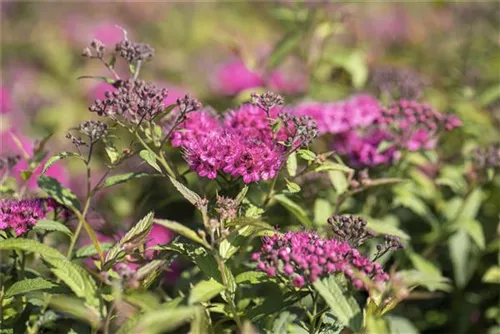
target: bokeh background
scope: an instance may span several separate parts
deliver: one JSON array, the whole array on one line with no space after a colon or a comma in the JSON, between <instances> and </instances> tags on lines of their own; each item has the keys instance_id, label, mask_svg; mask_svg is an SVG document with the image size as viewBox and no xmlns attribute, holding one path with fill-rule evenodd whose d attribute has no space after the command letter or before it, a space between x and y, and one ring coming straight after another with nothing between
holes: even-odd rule
<instances>
[{"instance_id":1,"label":"bokeh background","mask_svg":"<svg viewBox=\"0 0 500 334\"><path fill-rule=\"evenodd\" d=\"M79 122L96 116L88 112L88 104L104 95L105 85L99 81L76 78L86 75L107 75L103 66L80 56L83 49L95 37L111 47L124 36L121 27L135 40L153 45L156 50L155 58L142 69L142 77L170 90L170 102L188 92L219 112L248 99L250 92L269 89L281 93L289 103L305 100L336 101L357 92L372 93L383 100L391 97L393 86L405 89L397 93L428 101L439 111L456 113L462 120L465 126L443 142L446 158L452 161L469 147L487 144L500 138L500 2L456 3L442 1L415 3L380 2L370 3L313 1L235 2L197 2L185 3L163 2L27 2L1 1L1 153L20 150L9 134L14 133L20 140L24 149L28 152L37 140L51 133L49 153L71 150L71 143L64 134ZM481 285L480 280L445 297L440 295L422 296L422 300L407 303L397 311L413 322L420 331L427 333L486 333L492 317L499 316L500 311L489 311L498 299L497 285ZM95 223L101 230L126 226L131 215L138 215L136 208L152 206L170 213L170 218L189 222L194 214L191 208L178 207L175 196L165 195L162 182L156 181L127 184L112 193L103 195L94 206ZM69 161L53 165L51 173L78 194L84 180L78 165ZM498 215L498 191L491 202L484 205L483 214L491 223L484 232L494 234ZM136 161L124 168L146 168ZM103 166L104 160L95 160L95 170Z\"/></svg>"}]
</instances>

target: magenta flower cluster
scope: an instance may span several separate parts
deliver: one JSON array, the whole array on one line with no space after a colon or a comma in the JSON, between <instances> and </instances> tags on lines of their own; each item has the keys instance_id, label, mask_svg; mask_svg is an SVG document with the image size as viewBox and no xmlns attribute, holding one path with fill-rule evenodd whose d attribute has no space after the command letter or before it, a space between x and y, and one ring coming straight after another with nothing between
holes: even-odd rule
<instances>
[{"instance_id":1,"label":"magenta flower cluster","mask_svg":"<svg viewBox=\"0 0 500 334\"><path fill-rule=\"evenodd\" d=\"M249 104L243 104L238 109L228 112L223 120L219 120L206 109L188 114L186 119L172 135L171 140L173 146L184 148L184 156L192 170L196 171L200 176L215 179L218 173L228 174L235 178L241 177L245 183L255 182L275 178L285 159L286 148L277 141L281 139L286 139L286 133L281 130L273 135L270 125L270 121L264 111L257 106ZM275 115L278 111L272 110L271 115Z\"/></svg>"},{"instance_id":2,"label":"magenta flower cluster","mask_svg":"<svg viewBox=\"0 0 500 334\"><path fill-rule=\"evenodd\" d=\"M375 283L386 281L390 278L383 270L380 264L372 261L362 255L346 241L341 241L334 238L326 240L312 232L288 232L282 235L275 234L271 237L264 237L261 251L253 254L251 259L257 263L257 269L264 272L269 276L273 277L278 275L288 278L295 287L301 287L329 274L342 273L350 280L355 288L360 289L367 288L364 277Z\"/></svg>"},{"instance_id":3,"label":"magenta flower cluster","mask_svg":"<svg viewBox=\"0 0 500 334\"><path fill-rule=\"evenodd\" d=\"M60 206L52 199L33 198L35 199L23 199L19 200L13 199L5 199L0 202L0 230L6 230L10 228L13 230L16 235L21 235L27 232L31 227L35 226L38 220L46 218L49 212L56 211Z\"/></svg>"},{"instance_id":4,"label":"magenta flower cluster","mask_svg":"<svg viewBox=\"0 0 500 334\"><path fill-rule=\"evenodd\" d=\"M324 103L318 102L303 102L293 107L290 113L297 115L304 115L312 117L317 121L318 127L319 134L336 134L343 133L358 128L363 128L372 124L380 116L381 106L376 98L370 95L363 94L359 94L342 101Z\"/></svg>"}]
</instances>

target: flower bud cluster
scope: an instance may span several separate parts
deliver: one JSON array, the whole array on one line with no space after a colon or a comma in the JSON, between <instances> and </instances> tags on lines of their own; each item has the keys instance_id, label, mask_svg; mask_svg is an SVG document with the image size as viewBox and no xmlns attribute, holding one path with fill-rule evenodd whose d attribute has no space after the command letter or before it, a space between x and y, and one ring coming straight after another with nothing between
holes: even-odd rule
<instances>
[{"instance_id":1,"label":"flower bud cluster","mask_svg":"<svg viewBox=\"0 0 500 334\"><path fill-rule=\"evenodd\" d=\"M12 156L8 156L2 157L0 159L0 170L4 169L5 168L6 170L10 170L20 161L21 157L20 155L16 155Z\"/></svg>"},{"instance_id":2,"label":"flower bud cluster","mask_svg":"<svg viewBox=\"0 0 500 334\"><path fill-rule=\"evenodd\" d=\"M92 120L81 123L76 129L78 132L88 137L88 142L84 140L79 136L76 136L70 132L66 133L66 138L70 139L76 147L85 146L89 146L95 143L108 134L108 126L104 123L100 121Z\"/></svg>"},{"instance_id":3,"label":"flower bud cluster","mask_svg":"<svg viewBox=\"0 0 500 334\"><path fill-rule=\"evenodd\" d=\"M491 144L486 147L479 147L474 149L471 154L473 163L476 170L496 169L500 168L500 144Z\"/></svg>"},{"instance_id":4,"label":"flower bud cluster","mask_svg":"<svg viewBox=\"0 0 500 334\"><path fill-rule=\"evenodd\" d=\"M89 108L90 112L95 112L101 116L113 117L117 115L125 118L135 123L139 123L143 120L149 119L165 109L164 101L168 94L168 89L160 89L150 83L140 80L129 80L120 82L119 83L116 90L105 92L105 100L101 100L97 99Z\"/></svg>"},{"instance_id":5,"label":"flower bud cluster","mask_svg":"<svg viewBox=\"0 0 500 334\"><path fill-rule=\"evenodd\" d=\"M150 44L136 42L125 39L116 44L115 49L116 53L130 64L136 64L139 62L145 62L150 60L154 56L155 50Z\"/></svg>"},{"instance_id":6,"label":"flower bud cluster","mask_svg":"<svg viewBox=\"0 0 500 334\"><path fill-rule=\"evenodd\" d=\"M374 88L380 93L389 95L394 98L405 99L418 99L422 94L423 89L426 84L426 82L418 73L411 69L407 68L401 68L389 65L376 67L373 72L370 84Z\"/></svg>"},{"instance_id":7,"label":"flower bud cluster","mask_svg":"<svg viewBox=\"0 0 500 334\"><path fill-rule=\"evenodd\" d=\"M238 203L235 199L229 198L229 197L217 196L216 201L216 206L215 210L219 215L221 221L229 221L233 220L237 217L239 204Z\"/></svg>"},{"instance_id":8,"label":"flower bud cluster","mask_svg":"<svg viewBox=\"0 0 500 334\"><path fill-rule=\"evenodd\" d=\"M333 232L339 240L345 241L349 243L352 247L358 247L362 245L365 241L372 238L376 236L375 232L367 229L367 222L362 217L346 216L335 215L329 218L328 218L327 222L331 225Z\"/></svg>"},{"instance_id":9,"label":"flower bud cluster","mask_svg":"<svg viewBox=\"0 0 500 334\"><path fill-rule=\"evenodd\" d=\"M337 273L341 273L352 282L353 286L358 289L366 289L365 279L377 283L388 280L389 276L385 273L380 264L369 260L347 242L336 239L324 239L311 232L288 232L282 235L278 234L262 239L263 244L260 252L252 254L252 260L257 262L257 269L266 272L269 276L273 277L278 275L289 279L294 286L299 288L311 283L324 276Z\"/></svg>"},{"instance_id":10,"label":"flower bud cluster","mask_svg":"<svg viewBox=\"0 0 500 334\"><path fill-rule=\"evenodd\" d=\"M251 98L252 103L262 109L270 118L270 110L277 106L281 106L284 104L284 100L282 96L276 93L268 91L262 94L252 93Z\"/></svg>"}]
</instances>

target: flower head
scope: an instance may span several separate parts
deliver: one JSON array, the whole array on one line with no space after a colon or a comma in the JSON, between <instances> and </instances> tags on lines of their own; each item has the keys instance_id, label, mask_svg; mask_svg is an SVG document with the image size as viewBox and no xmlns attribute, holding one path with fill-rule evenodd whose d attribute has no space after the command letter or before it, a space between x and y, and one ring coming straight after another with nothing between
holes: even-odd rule
<instances>
[{"instance_id":1,"label":"flower head","mask_svg":"<svg viewBox=\"0 0 500 334\"><path fill-rule=\"evenodd\" d=\"M35 198L33 199L23 199L19 200L11 199L7 199L0 201L0 230L12 229L16 235L21 235L27 232L31 227L35 226L38 220L46 218L48 213L58 210L61 207L52 199ZM64 214L67 211L63 210Z\"/></svg>"}]
</instances>

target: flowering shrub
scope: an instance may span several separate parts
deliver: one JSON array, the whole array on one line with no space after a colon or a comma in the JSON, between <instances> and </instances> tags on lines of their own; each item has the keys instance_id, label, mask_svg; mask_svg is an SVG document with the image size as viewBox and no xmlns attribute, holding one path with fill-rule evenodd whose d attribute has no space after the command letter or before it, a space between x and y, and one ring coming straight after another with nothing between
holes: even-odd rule
<instances>
[{"instance_id":1,"label":"flowering shrub","mask_svg":"<svg viewBox=\"0 0 500 334\"><path fill-rule=\"evenodd\" d=\"M18 73L14 64L5 70L6 83L1 85L0 124L0 333L315 333L496 333L500 327L499 246L500 150L495 112L500 99L497 82L484 72L476 48L466 49L460 62L433 43L430 50L413 51L447 29L458 29L460 22L476 22L452 5L419 5L425 24L417 30L405 5L381 4L373 21L356 4L287 2L262 5L256 20L273 20L271 38L276 38L278 26L287 32L263 53L217 32L217 41L229 47L197 46L214 28L199 16L189 31L176 31L186 9L170 4L117 5L120 22L137 30L132 33L107 21L86 23L84 12L61 18L58 45L50 45L51 35L33 35L45 41L35 53L28 80ZM1 4L13 32L29 24L15 13L47 14L43 10L23 11L37 4ZM417 61L420 70L388 64L380 52L381 44L391 56ZM164 11L169 18L140 29L142 17L159 20L156 9ZM21 47L9 39L7 59ZM231 16L217 6L206 4L205 10ZM253 23L248 35L259 35L262 27ZM474 47L493 47L489 38ZM80 42L91 35L87 47ZM452 68L444 70L440 59ZM473 64L481 75L471 73ZM489 10L477 14L487 18Z\"/></svg>"}]
</instances>

